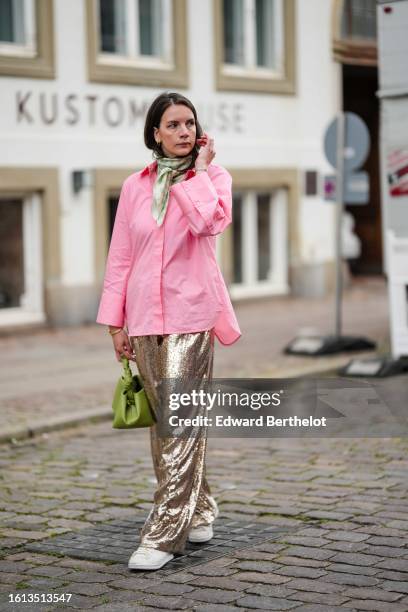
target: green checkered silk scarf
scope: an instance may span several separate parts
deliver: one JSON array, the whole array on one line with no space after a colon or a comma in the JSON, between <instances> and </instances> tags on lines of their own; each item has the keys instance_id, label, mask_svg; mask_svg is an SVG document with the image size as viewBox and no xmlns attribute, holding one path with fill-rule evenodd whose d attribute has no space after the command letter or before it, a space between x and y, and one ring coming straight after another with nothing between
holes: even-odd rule
<instances>
[{"instance_id":1,"label":"green checkered silk scarf","mask_svg":"<svg viewBox=\"0 0 408 612\"><path fill-rule=\"evenodd\" d=\"M177 183L183 180L185 172L191 164L192 156L178 157L171 158L167 157L159 157L154 155L157 160L157 175L153 189L153 200L151 209L153 217L159 226L163 223L166 213L169 197L169 191L172 184Z\"/></svg>"}]
</instances>

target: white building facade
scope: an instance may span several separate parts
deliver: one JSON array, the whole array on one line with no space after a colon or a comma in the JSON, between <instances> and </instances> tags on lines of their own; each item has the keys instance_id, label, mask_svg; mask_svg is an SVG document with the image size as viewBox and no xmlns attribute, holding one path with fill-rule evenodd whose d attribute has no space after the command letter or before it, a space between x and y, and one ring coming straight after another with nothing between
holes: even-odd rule
<instances>
[{"instance_id":1,"label":"white building facade","mask_svg":"<svg viewBox=\"0 0 408 612\"><path fill-rule=\"evenodd\" d=\"M117 198L124 178L151 162L151 154L142 143L145 112L155 96L164 90L181 92L195 103L202 126L215 138L216 161L232 173L234 193L233 223L218 241L218 257L233 299L290 293L317 295L331 289L334 265L334 209L322 199L321 176L331 171L324 157L322 141L325 128L342 106L341 62L334 45L345 3L335 0L78 0L0 0L0 297L0 328L29 323L74 324L95 321Z\"/></svg>"}]
</instances>

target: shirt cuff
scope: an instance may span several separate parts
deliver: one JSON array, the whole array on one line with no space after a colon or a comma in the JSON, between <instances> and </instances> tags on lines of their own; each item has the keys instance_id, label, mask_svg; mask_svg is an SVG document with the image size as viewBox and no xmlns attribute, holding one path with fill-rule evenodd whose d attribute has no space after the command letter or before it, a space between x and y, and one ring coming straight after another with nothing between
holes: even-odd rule
<instances>
[{"instance_id":1,"label":"shirt cuff","mask_svg":"<svg viewBox=\"0 0 408 612\"><path fill-rule=\"evenodd\" d=\"M124 326L125 318L124 312L125 302L125 296L120 294L113 293L107 294L106 293L102 295L98 311L96 322L100 324L122 327Z\"/></svg>"},{"instance_id":2,"label":"shirt cuff","mask_svg":"<svg viewBox=\"0 0 408 612\"><path fill-rule=\"evenodd\" d=\"M217 192L207 172L201 172L187 181L183 181L172 186L171 190L184 214L190 217L196 208L205 221L207 226L211 228L214 221L214 207L218 201L219 197ZM221 210L221 216L224 216Z\"/></svg>"}]
</instances>

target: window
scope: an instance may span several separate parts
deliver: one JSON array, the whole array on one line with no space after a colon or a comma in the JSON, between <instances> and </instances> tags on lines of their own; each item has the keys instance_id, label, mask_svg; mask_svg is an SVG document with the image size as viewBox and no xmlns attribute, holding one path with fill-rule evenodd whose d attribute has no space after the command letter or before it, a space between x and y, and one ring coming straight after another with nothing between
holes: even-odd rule
<instances>
[{"instance_id":1,"label":"window","mask_svg":"<svg viewBox=\"0 0 408 612\"><path fill-rule=\"evenodd\" d=\"M243 283L242 260L242 236L243 230L242 211L243 205L242 196L234 195L233 200L233 277L233 283Z\"/></svg>"},{"instance_id":2,"label":"window","mask_svg":"<svg viewBox=\"0 0 408 612\"><path fill-rule=\"evenodd\" d=\"M232 246L233 252L233 274L231 292L233 297L279 293L287 291L287 193L285 189L279 189L272 192L263 192L249 191L234 193L233 202L233 222L232 226L233 236Z\"/></svg>"},{"instance_id":3,"label":"window","mask_svg":"<svg viewBox=\"0 0 408 612\"><path fill-rule=\"evenodd\" d=\"M0 200L0 216L1 220L0 229L0 308L8 308L20 306L20 302L24 289L23 224L23 202L20 200Z\"/></svg>"},{"instance_id":4,"label":"window","mask_svg":"<svg viewBox=\"0 0 408 612\"><path fill-rule=\"evenodd\" d=\"M361 39L376 40L377 33L376 16L376 0L345 0L343 9L341 29L343 39Z\"/></svg>"},{"instance_id":5,"label":"window","mask_svg":"<svg viewBox=\"0 0 408 612\"><path fill-rule=\"evenodd\" d=\"M61 320L61 304L65 303L66 293L61 280L60 206L58 170L52 167L26 166L17 167L0 167L0 284L2 296L2 305L0 309L0 326L32 322L40 322L45 320L45 306L48 316L54 321Z\"/></svg>"},{"instance_id":6,"label":"window","mask_svg":"<svg viewBox=\"0 0 408 612\"><path fill-rule=\"evenodd\" d=\"M377 39L376 0L335 0L334 7L334 24L333 49L335 59L346 64L359 65L377 65Z\"/></svg>"},{"instance_id":7,"label":"window","mask_svg":"<svg viewBox=\"0 0 408 612\"><path fill-rule=\"evenodd\" d=\"M38 194L22 198L0 199L0 323L7 324L15 323L26 320L44 320L42 289L43 290L42 267L41 203Z\"/></svg>"},{"instance_id":8,"label":"window","mask_svg":"<svg viewBox=\"0 0 408 612\"><path fill-rule=\"evenodd\" d=\"M271 69L281 73L283 68L282 64L283 54L283 42L282 37L284 29L282 4L282 0L256 0L255 5L255 22L256 26L255 30L256 42L256 65ZM273 36L270 35L273 31Z\"/></svg>"},{"instance_id":9,"label":"window","mask_svg":"<svg viewBox=\"0 0 408 612\"><path fill-rule=\"evenodd\" d=\"M163 40L169 40L168 31L170 23L170 13L167 0L165 6L162 0L139 0L139 28L140 54L146 56L163 56Z\"/></svg>"},{"instance_id":10,"label":"window","mask_svg":"<svg viewBox=\"0 0 408 612\"><path fill-rule=\"evenodd\" d=\"M258 195L257 202L257 232L258 242L257 246L258 255L257 276L259 280L271 280L273 261L272 262L271 241L271 198L269 194Z\"/></svg>"},{"instance_id":11,"label":"window","mask_svg":"<svg viewBox=\"0 0 408 612\"><path fill-rule=\"evenodd\" d=\"M283 17L283 0L223 0L224 46L224 69L234 66L244 71L268 71L273 75L282 76L283 68L283 32L284 28Z\"/></svg>"},{"instance_id":12,"label":"window","mask_svg":"<svg viewBox=\"0 0 408 612\"><path fill-rule=\"evenodd\" d=\"M89 67L90 79L95 81L168 86L173 85L186 86L186 20L185 16L186 0L88 0L87 5L90 62Z\"/></svg>"},{"instance_id":13,"label":"window","mask_svg":"<svg viewBox=\"0 0 408 612\"><path fill-rule=\"evenodd\" d=\"M119 194L117 197L113 196L108 196L108 248L110 243L113 231L116 214L119 201Z\"/></svg>"},{"instance_id":14,"label":"window","mask_svg":"<svg viewBox=\"0 0 408 612\"><path fill-rule=\"evenodd\" d=\"M171 0L99 0L100 52L110 54L125 59L137 61L140 65L147 58L154 58L162 63L171 64L171 49L169 44L171 27Z\"/></svg>"},{"instance_id":15,"label":"window","mask_svg":"<svg viewBox=\"0 0 408 612\"><path fill-rule=\"evenodd\" d=\"M228 64L244 65L244 36L243 32L244 14L244 0L224 0L223 5L224 44L225 60Z\"/></svg>"},{"instance_id":16,"label":"window","mask_svg":"<svg viewBox=\"0 0 408 612\"><path fill-rule=\"evenodd\" d=\"M124 0L100 0L100 50L109 53L126 54L126 37L125 4Z\"/></svg>"},{"instance_id":17,"label":"window","mask_svg":"<svg viewBox=\"0 0 408 612\"><path fill-rule=\"evenodd\" d=\"M53 21L52 9L53 7L52 0L0 0L0 75L21 76L45 78L54 78Z\"/></svg>"},{"instance_id":18,"label":"window","mask_svg":"<svg viewBox=\"0 0 408 612\"><path fill-rule=\"evenodd\" d=\"M33 0L0 0L0 54L21 55L35 56L36 52L35 17Z\"/></svg>"},{"instance_id":19,"label":"window","mask_svg":"<svg viewBox=\"0 0 408 612\"><path fill-rule=\"evenodd\" d=\"M260 91L282 93L294 93L294 0L214 0L215 8L217 45L216 62L218 89L227 89L247 91Z\"/></svg>"}]
</instances>

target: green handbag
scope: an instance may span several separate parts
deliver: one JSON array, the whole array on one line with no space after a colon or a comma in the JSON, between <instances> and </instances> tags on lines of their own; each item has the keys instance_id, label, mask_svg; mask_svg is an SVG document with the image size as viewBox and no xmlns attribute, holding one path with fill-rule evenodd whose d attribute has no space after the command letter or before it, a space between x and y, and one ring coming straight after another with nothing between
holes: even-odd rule
<instances>
[{"instance_id":1,"label":"green handbag","mask_svg":"<svg viewBox=\"0 0 408 612\"><path fill-rule=\"evenodd\" d=\"M123 365L124 371L117 383L112 404L113 414L113 428L124 429L130 428L147 427L153 425L155 421L150 408L147 396L144 389L141 377L137 375L133 375L127 358L122 357L121 361Z\"/></svg>"}]
</instances>

